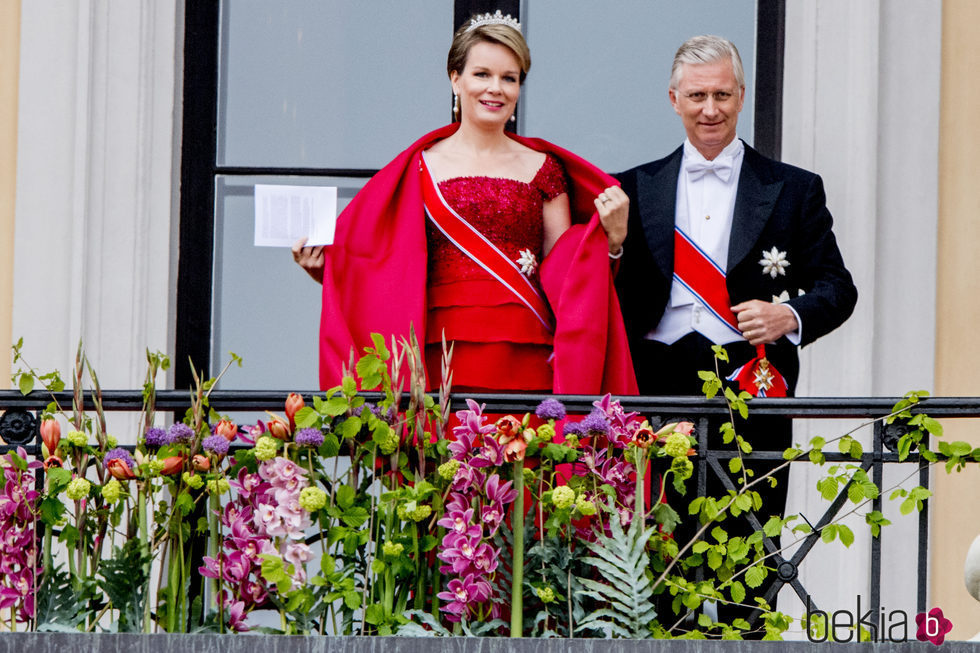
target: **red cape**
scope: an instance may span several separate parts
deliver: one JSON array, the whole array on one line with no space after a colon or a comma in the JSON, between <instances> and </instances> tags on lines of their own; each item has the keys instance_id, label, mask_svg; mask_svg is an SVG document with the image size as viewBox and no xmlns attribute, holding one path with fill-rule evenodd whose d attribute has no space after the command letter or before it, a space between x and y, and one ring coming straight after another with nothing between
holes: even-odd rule
<instances>
[{"instance_id":1,"label":"red cape","mask_svg":"<svg viewBox=\"0 0 980 653\"><path fill-rule=\"evenodd\" d=\"M340 384L342 366L349 364L352 348L359 358L365 346L371 346L370 333L380 333L390 342L391 336L406 337L412 324L421 342L425 335L427 247L418 160L420 152L456 131L456 123L424 135L371 178L338 218L334 245L326 248L320 333L320 387L324 389ZM553 391L558 394L601 394L634 395L638 392L608 257L607 239L592 202L602 189L619 183L585 160L546 141L507 134L520 143L559 158L567 173L573 226L563 234L539 268L541 284L555 316ZM429 375L429 386L438 386L438 370Z\"/></svg>"}]
</instances>

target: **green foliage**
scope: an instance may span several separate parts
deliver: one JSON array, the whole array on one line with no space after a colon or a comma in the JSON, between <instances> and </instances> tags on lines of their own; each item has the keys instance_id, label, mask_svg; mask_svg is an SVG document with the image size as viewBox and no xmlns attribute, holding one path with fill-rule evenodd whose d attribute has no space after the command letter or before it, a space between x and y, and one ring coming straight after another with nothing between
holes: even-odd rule
<instances>
[{"instance_id":1,"label":"green foliage","mask_svg":"<svg viewBox=\"0 0 980 653\"><path fill-rule=\"evenodd\" d=\"M36 604L36 631L41 632L77 632L78 627L84 622L88 614L86 607L86 598L90 593L81 588L77 589L70 574L60 564L44 573L38 586Z\"/></svg>"},{"instance_id":2,"label":"green foliage","mask_svg":"<svg viewBox=\"0 0 980 653\"><path fill-rule=\"evenodd\" d=\"M583 587L582 594L602 603L606 607L595 610L578 623L576 631L600 630L610 637L645 639L650 636L649 624L657 616L653 601L654 586L648 570L649 562L646 546L655 529L644 529L640 520L633 520L628 529L624 530L617 513L610 502L610 535L600 534L595 541L585 544L593 555L583 558L583 562L592 565L601 580L580 576L577 580Z\"/></svg>"},{"instance_id":3,"label":"green foliage","mask_svg":"<svg viewBox=\"0 0 980 653\"><path fill-rule=\"evenodd\" d=\"M108 599L113 609L118 610L117 632L140 632L142 627L143 610L147 599L146 590L148 578L144 572L144 564L150 561L150 555L142 555L139 541L134 539L126 542L121 548L115 546L111 556L100 563L98 584Z\"/></svg>"}]
</instances>

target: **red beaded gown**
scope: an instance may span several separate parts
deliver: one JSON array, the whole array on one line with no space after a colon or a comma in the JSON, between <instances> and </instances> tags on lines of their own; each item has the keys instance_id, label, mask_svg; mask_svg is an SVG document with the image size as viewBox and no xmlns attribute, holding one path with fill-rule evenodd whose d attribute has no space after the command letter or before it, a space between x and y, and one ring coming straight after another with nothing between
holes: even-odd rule
<instances>
[{"instance_id":1,"label":"red beaded gown","mask_svg":"<svg viewBox=\"0 0 980 653\"><path fill-rule=\"evenodd\" d=\"M550 360L553 344L551 331L502 284L450 242L439 230L427 221L426 234L428 253L427 285L426 366L431 375L437 375L441 367L441 338L444 330L447 342L453 342L452 370L454 391L481 391L552 392L553 373ZM543 204L568 191L565 173L558 160L549 154L531 182L495 177L457 177L439 182L438 186L447 203L519 266L532 260L539 264L543 255ZM530 279L537 285L536 264L524 265Z\"/></svg>"}]
</instances>

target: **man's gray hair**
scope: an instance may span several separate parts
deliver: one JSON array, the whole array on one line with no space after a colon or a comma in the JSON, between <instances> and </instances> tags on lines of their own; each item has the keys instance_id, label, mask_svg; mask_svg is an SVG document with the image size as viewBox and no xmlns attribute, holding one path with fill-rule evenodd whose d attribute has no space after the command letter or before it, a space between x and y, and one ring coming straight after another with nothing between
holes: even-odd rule
<instances>
[{"instance_id":1,"label":"man's gray hair","mask_svg":"<svg viewBox=\"0 0 980 653\"><path fill-rule=\"evenodd\" d=\"M682 65L687 64L697 64L712 63L730 58L737 83L740 88L745 86L742 62L736 46L730 41L722 37L710 35L703 35L690 38L681 45L674 56L670 80L670 88L677 89L682 75Z\"/></svg>"}]
</instances>

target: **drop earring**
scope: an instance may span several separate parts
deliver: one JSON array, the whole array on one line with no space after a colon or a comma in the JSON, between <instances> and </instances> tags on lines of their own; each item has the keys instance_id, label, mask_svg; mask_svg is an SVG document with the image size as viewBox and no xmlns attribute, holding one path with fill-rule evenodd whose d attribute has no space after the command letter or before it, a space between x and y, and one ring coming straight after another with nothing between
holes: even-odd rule
<instances>
[{"instance_id":1,"label":"drop earring","mask_svg":"<svg viewBox=\"0 0 980 653\"><path fill-rule=\"evenodd\" d=\"M454 95L453 112L454 122L459 120L460 107L459 106L459 97L455 92Z\"/></svg>"}]
</instances>

